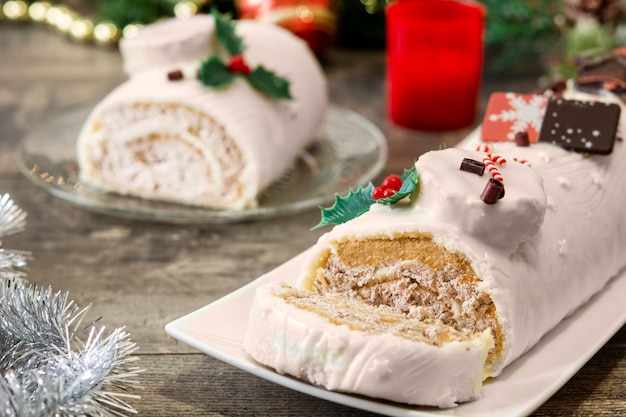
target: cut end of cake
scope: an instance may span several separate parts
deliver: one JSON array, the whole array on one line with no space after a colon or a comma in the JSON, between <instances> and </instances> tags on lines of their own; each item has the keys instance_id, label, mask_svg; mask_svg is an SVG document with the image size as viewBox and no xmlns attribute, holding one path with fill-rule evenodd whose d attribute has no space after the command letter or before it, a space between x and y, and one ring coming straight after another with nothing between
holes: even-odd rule
<instances>
[{"instance_id":1,"label":"cut end of cake","mask_svg":"<svg viewBox=\"0 0 626 417\"><path fill-rule=\"evenodd\" d=\"M444 407L452 407L459 403L474 400L480 395L486 358L494 340L489 329L479 333L456 329L437 320L413 318L393 308L384 305L376 306L357 300L333 294L322 295L297 289L282 283L273 282L262 286L256 292L243 348L257 361L282 373L294 376L331 390L360 394L402 403Z\"/></svg>"},{"instance_id":2,"label":"cut end of cake","mask_svg":"<svg viewBox=\"0 0 626 417\"><path fill-rule=\"evenodd\" d=\"M388 306L410 318L415 318L431 323L440 323L457 331L478 334L488 330L492 332L495 344L489 355L485 369L485 376L490 375L494 366L501 358L503 338L494 303L489 295L480 289L481 278L476 275L469 261L463 254L450 251L433 240L432 234L415 232L408 234L370 236L366 239L346 238L328 245L315 260L301 280L300 287L324 295L334 295L350 299L360 300L374 306Z\"/></svg>"},{"instance_id":3,"label":"cut end of cake","mask_svg":"<svg viewBox=\"0 0 626 417\"><path fill-rule=\"evenodd\" d=\"M378 334L388 334L417 342L440 347L449 342L456 341L464 341L470 339L473 333L466 330L457 330L444 324L440 321L429 318L423 319L413 318L400 311L382 304L374 305L350 299L338 294L331 293L321 296L313 292L298 290L292 287L283 285L274 290L274 295L282 298L289 304L301 310L309 311L320 316L337 326L346 326L353 330L373 335Z\"/></svg>"},{"instance_id":4,"label":"cut end of cake","mask_svg":"<svg viewBox=\"0 0 626 417\"><path fill-rule=\"evenodd\" d=\"M82 133L86 137L79 152L81 163L81 178L86 182L103 190L157 200L220 208L255 206L255 192L246 192L246 185L242 175L245 164L241 153L234 141L227 135L223 127L208 115L191 107L178 103L134 102L109 107L97 115Z\"/></svg>"}]
</instances>

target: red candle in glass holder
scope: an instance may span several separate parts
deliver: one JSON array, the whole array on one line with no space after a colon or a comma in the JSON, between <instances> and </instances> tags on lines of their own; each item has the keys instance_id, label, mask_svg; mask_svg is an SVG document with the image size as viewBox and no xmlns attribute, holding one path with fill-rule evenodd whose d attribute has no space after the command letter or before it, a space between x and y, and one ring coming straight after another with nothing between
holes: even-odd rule
<instances>
[{"instance_id":1,"label":"red candle in glass holder","mask_svg":"<svg viewBox=\"0 0 626 417\"><path fill-rule=\"evenodd\" d=\"M444 0L398 0L388 5L386 10L387 38L387 103L389 116L394 123L412 129L436 131L454 130L472 125L476 117L477 101L483 64L485 7L479 3L468 1Z\"/></svg>"}]
</instances>

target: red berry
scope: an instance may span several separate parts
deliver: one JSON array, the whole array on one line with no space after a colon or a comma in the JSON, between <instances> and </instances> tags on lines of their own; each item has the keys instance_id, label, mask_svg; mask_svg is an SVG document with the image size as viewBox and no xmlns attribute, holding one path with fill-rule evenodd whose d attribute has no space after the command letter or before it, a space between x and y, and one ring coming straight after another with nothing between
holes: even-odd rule
<instances>
[{"instance_id":1,"label":"red berry","mask_svg":"<svg viewBox=\"0 0 626 417\"><path fill-rule=\"evenodd\" d=\"M383 192L383 197L385 198L390 197L395 194L396 191L389 188L385 188Z\"/></svg>"},{"instance_id":2,"label":"red berry","mask_svg":"<svg viewBox=\"0 0 626 417\"><path fill-rule=\"evenodd\" d=\"M401 178L397 175L388 175L383 181L381 185L382 188L387 188L396 191L400 190L401 187L403 182Z\"/></svg>"},{"instance_id":3,"label":"red berry","mask_svg":"<svg viewBox=\"0 0 626 417\"><path fill-rule=\"evenodd\" d=\"M240 73L246 75L250 75L251 71L250 67L248 65L241 54L238 54L231 57L228 62L228 71L235 73Z\"/></svg>"},{"instance_id":4,"label":"red berry","mask_svg":"<svg viewBox=\"0 0 626 417\"><path fill-rule=\"evenodd\" d=\"M379 199L384 198L384 193L387 190L381 187L375 187L373 191L372 192L372 197L374 200L378 200Z\"/></svg>"}]
</instances>

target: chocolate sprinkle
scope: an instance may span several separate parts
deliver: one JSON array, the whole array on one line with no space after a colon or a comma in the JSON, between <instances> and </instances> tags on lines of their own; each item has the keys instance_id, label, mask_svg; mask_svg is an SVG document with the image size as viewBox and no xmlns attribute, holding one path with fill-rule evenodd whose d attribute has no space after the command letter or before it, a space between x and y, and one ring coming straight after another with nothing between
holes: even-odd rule
<instances>
[{"instance_id":1,"label":"chocolate sprinkle","mask_svg":"<svg viewBox=\"0 0 626 417\"><path fill-rule=\"evenodd\" d=\"M485 168L485 164L483 162L475 160L468 158L464 158L461 163L460 170L476 174L482 176L484 172Z\"/></svg>"},{"instance_id":2,"label":"chocolate sprinkle","mask_svg":"<svg viewBox=\"0 0 626 417\"><path fill-rule=\"evenodd\" d=\"M525 131L520 131L515 134L515 141L517 146L523 147L527 147L530 145L529 136L527 132Z\"/></svg>"},{"instance_id":3,"label":"chocolate sprinkle","mask_svg":"<svg viewBox=\"0 0 626 417\"><path fill-rule=\"evenodd\" d=\"M577 152L601 154L611 154L614 145L620 114L620 107L616 104L610 103L570 100L559 98L551 98L546 109L545 116L539 136L539 141L559 145L565 149Z\"/></svg>"},{"instance_id":4,"label":"chocolate sprinkle","mask_svg":"<svg viewBox=\"0 0 626 417\"><path fill-rule=\"evenodd\" d=\"M181 80L183 77L183 72L180 70L173 70L167 74L168 80L172 81Z\"/></svg>"},{"instance_id":5,"label":"chocolate sprinkle","mask_svg":"<svg viewBox=\"0 0 626 417\"><path fill-rule=\"evenodd\" d=\"M481 195L481 200L487 204L495 204L499 199L503 198L505 194L504 187L503 183L493 178L490 178L487 183Z\"/></svg>"}]
</instances>

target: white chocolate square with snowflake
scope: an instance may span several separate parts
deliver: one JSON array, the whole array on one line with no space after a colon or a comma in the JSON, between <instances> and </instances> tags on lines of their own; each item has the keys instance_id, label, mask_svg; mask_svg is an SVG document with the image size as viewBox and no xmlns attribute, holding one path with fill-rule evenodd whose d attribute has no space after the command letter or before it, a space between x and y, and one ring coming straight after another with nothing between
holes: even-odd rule
<instances>
[{"instance_id":1,"label":"white chocolate square with snowflake","mask_svg":"<svg viewBox=\"0 0 626 417\"><path fill-rule=\"evenodd\" d=\"M524 132L528 134L529 142L533 143L537 142L544 116L548 97L538 94L521 94L509 92L495 92L490 97L482 124L481 131L481 139L484 141L515 141L515 135L520 132Z\"/></svg>"}]
</instances>

